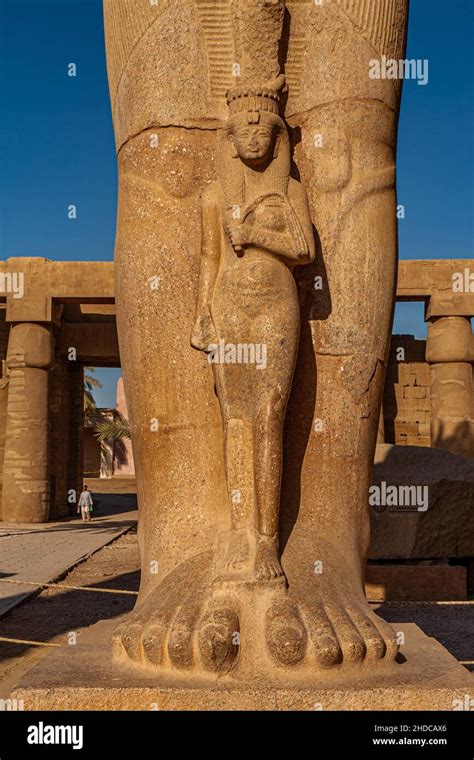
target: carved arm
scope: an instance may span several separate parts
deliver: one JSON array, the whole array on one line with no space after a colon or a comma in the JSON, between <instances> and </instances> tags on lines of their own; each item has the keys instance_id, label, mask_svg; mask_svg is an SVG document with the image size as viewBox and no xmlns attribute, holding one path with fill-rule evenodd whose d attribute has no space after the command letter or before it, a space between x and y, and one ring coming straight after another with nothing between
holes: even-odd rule
<instances>
[{"instance_id":1,"label":"carved arm","mask_svg":"<svg viewBox=\"0 0 474 760\"><path fill-rule=\"evenodd\" d=\"M220 250L220 233L219 220L216 205L207 190L203 195L201 211L201 253L198 292L195 319L191 339L191 345L198 350L206 351L211 343L215 342L215 330L210 311L210 303L219 266Z\"/></svg>"}]
</instances>

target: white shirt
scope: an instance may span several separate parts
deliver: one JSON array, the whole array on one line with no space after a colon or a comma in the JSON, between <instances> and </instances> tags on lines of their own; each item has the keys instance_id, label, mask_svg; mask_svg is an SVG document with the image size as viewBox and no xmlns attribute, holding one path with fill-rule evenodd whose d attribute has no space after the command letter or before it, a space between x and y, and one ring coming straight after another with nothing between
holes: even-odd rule
<instances>
[{"instance_id":1,"label":"white shirt","mask_svg":"<svg viewBox=\"0 0 474 760\"><path fill-rule=\"evenodd\" d=\"M87 489L87 491L83 491L80 495L79 500L79 506L84 508L90 506L92 506L93 502L91 494Z\"/></svg>"}]
</instances>

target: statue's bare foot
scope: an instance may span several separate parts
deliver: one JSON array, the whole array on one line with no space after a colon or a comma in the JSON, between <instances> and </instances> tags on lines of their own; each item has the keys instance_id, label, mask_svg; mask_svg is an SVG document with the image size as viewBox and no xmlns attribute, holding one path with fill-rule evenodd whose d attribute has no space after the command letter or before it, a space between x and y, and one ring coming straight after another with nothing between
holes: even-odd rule
<instances>
[{"instance_id":1,"label":"statue's bare foot","mask_svg":"<svg viewBox=\"0 0 474 760\"><path fill-rule=\"evenodd\" d=\"M239 619L235 611L229 606L214 606L208 611L201 623L199 634L199 644L202 661L207 670L226 672L230 670L236 665L239 653L240 643Z\"/></svg>"},{"instance_id":2,"label":"statue's bare foot","mask_svg":"<svg viewBox=\"0 0 474 760\"><path fill-rule=\"evenodd\" d=\"M305 560L305 551L292 563L296 573L287 570L289 583L289 598L298 607L308 635L308 655L319 667L329 667L341 664L358 664L365 662L394 661L399 649L395 633L390 625L376 615L367 603L357 567L350 566L349 553L345 556L343 551L334 546L325 560L321 560L322 551L318 559L318 573ZM284 664L284 657L279 660Z\"/></svg>"},{"instance_id":3,"label":"statue's bare foot","mask_svg":"<svg viewBox=\"0 0 474 760\"><path fill-rule=\"evenodd\" d=\"M173 620L177 612L174 602L167 607L153 603L153 593L138 610L134 610L123 623L116 628L112 637L112 645L114 657L119 660L129 659L135 663L156 666L164 666L168 660L172 660L171 653L175 651L176 646L172 645L168 654L168 641L171 641L171 632L173 628ZM182 626L178 625L180 641L180 655L184 663L190 664L192 660L192 652L190 647L185 653L184 637L181 632ZM176 640L177 634L173 632L173 639Z\"/></svg>"},{"instance_id":4,"label":"statue's bare foot","mask_svg":"<svg viewBox=\"0 0 474 760\"><path fill-rule=\"evenodd\" d=\"M183 606L177 608L175 599L170 599L168 605L159 604L153 592L139 610L133 612L115 631L112 638L112 645L115 658L122 660L127 657L135 663L157 667L163 667L170 664L180 669L193 667L195 655L193 649L193 634L200 612L200 605L189 598L185 599Z\"/></svg>"},{"instance_id":5,"label":"statue's bare foot","mask_svg":"<svg viewBox=\"0 0 474 760\"><path fill-rule=\"evenodd\" d=\"M223 564L224 564L224 570L231 573L242 570L248 561L249 557L249 545L247 532L243 530L231 530L229 536L229 543L227 553Z\"/></svg>"},{"instance_id":6,"label":"statue's bare foot","mask_svg":"<svg viewBox=\"0 0 474 760\"><path fill-rule=\"evenodd\" d=\"M254 578L257 580L266 581L274 579L284 575L280 564L278 553L278 536L270 536L259 535L257 541L257 545L254 569Z\"/></svg>"},{"instance_id":7,"label":"statue's bare foot","mask_svg":"<svg viewBox=\"0 0 474 760\"><path fill-rule=\"evenodd\" d=\"M336 598L329 603L304 604L304 615L313 647L314 658L321 667L328 667L341 663L354 664L366 661L394 660L398 652L398 646L395 634L391 627L376 615L364 601L345 600Z\"/></svg>"},{"instance_id":8,"label":"statue's bare foot","mask_svg":"<svg viewBox=\"0 0 474 760\"><path fill-rule=\"evenodd\" d=\"M359 664L363 662L392 661L397 657L398 645L394 631L389 625L375 614L365 602L345 602L334 597L329 605L315 599L302 605L303 624L294 609L280 612L272 607L267 616L267 644L272 657L282 665L294 665L301 661L305 653L306 645L306 628L309 641L307 656L323 669L342 664Z\"/></svg>"},{"instance_id":9,"label":"statue's bare foot","mask_svg":"<svg viewBox=\"0 0 474 760\"><path fill-rule=\"evenodd\" d=\"M295 665L302 660L306 653L307 641L307 633L297 610L287 598L273 604L268 610L266 616L266 637L269 650L274 659L284 665Z\"/></svg>"},{"instance_id":10,"label":"statue's bare foot","mask_svg":"<svg viewBox=\"0 0 474 760\"><path fill-rule=\"evenodd\" d=\"M180 669L190 669L195 665L197 653L194 648L195 633L198 629L199 621L209 590L209 573L212 559L204 554L180 566L153 589L149 593L137 607L115 631L112 638L113 656L119 660L129 659L138 664L157 667L174 667Z\"/></svg>"}]
</instances>

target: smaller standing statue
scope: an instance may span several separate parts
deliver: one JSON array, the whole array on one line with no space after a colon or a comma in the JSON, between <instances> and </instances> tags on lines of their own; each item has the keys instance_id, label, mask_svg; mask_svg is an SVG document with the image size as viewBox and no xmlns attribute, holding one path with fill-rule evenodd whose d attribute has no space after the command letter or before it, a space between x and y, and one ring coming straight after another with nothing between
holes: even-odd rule
<instances>
[{"instance_id":1,"label":"smaller standing statue","mask_svg":"<svg viewBox=\"0 0 474 760\"><path fill-rule=\"evenodd\" d=\"M282 436L287 403L291 389L299 342L300 314L298 294L292 271L295 267L312 262L315 255L314 235L306 192L301 184L290 176L290 152L288 131L278 112L279 98L285 79L281 76L265 87L233 90L226 95L231 115L225 127L218 160L218 179L207 188L202 197L201 267L196 317L191 342L194 347L207 353L212 366L223 420L226 476L231 516L231 528L218 553L218 572L221 578L263 581L270 581L282 575L279 555L278 534L282 456Z\"/></svg>"}]
</instances>

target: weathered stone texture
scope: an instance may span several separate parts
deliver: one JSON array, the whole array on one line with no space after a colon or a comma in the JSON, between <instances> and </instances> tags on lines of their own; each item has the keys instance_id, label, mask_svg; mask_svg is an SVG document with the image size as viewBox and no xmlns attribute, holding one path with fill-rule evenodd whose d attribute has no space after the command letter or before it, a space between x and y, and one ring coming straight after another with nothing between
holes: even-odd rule
<instances>
[{"instance_id":1,"label":"weathered stone texture","mask_svg":"<svg viewBox=\"0 0 474 760\"><path fill-rule=\"evenodd\" d=\"M431 403L430 398L430 368L425 358L426 342L407 335L393 335L384 389L383 412L385 424L385 442L403 445L430 446L431 441L430 436Z\"/></svg>"},{"instance_id":2,"label":"weathered stone texture","mask_svg":"<svg viewBox=\"0 0 474 760\"><path fill-rule=\"evenodd\" d=\"M104 6L111 95L119 168L119 195L115 269L118 330L134 450L141 515L142 580L137 608L113 638L116 655L158 670L188 669L193 677L207 668L226 668L236 662L228 634L253 629L253 645L241 649L237 669L243 679L257 669L272 679L276 661L283 670L311 671L313 660L334 664L342 651L329 621L330 616L350 660L345 624L357 639L355 659L364 651L349 615L373 635L367 647L392 660L397 650L393 632L367 609L363 587L363 565L369 537L368 497L396 285L397 230L396 225L395 150L400 87L392 81L369 79L369 63L380 50L404 52L407 2L389 3L381 16L371 15L369 5L258 0L206 2L169 0L159 4L156 15L126 21L133 10L128 0L106 0ZM288 404L280 517L281 563L290 590L278 579L241 584L215 580L222 542L228 540L230 501L226 488L222 422L209 363L189 343L196 305L200 248L200 204L211 181L232 175L219 161L217 148L224 149L225 88L250 85L263 91L279 71L288 75L289 90L285 110L295 162L308 197L317 246L317 260L297 274L301 311L301 333L293 390ZM213 248L218 231L210 223L205 229ZM269 430L264 429L255 445L268 442ZM214 635L228 643L214 650ZM316 147L316 135L323 135L323 149ZM322 289L315 290L315 277L322 276ZM158 562L158 573L149 573L152 561ZM324 573L316 574L315 563L322 563ZM286 173L275 172L282 187ZM240 65L241 83L232 64ZM271 185L262 181L263 194Z\"/></svg>"},{"instance_id":3,"label":"weathered stone texture","mask_svg":"<svg viewBox=\"0 0 474 760\"><path fill-rule=\"evenodd\" d=\"M375 460L374 483L400 486L415 485L428 488L428 509L423 512L407 512L396 507L371 508L371 543L369 555L370 559L418 559L468 557L474 555L474 460L454 455L446 451L409 446L378 445Z\"/></svg>"},{"instance_id":4,"label":"weathered stone texture","mask_svg":"<svg viewBox=\"0 0 474 760\"><path fill-rule=\"evenodd\" d=\"M81 634L72 655L71 647L65 646L44 659L22 679L11 694L12 698L24 700L25 710L158 710L162 711L203 710L313 711L318 710L443 710L463 709L466 694L472 693L472 675L434 639L427 636L414 624L394 624L398 634L403 634L404 644L401 649L405 662L401 665L390 665L375 673L366 667L354 669L350 676L340 671L309 681L302 676L296 684L284 680L270 688L256 672L247 682L236 682L232 675L210 674L191 684L180 673L172 677L155 674L112 661L109 640L114 621L103 621Z\"/></svg>"}]
</instances>

